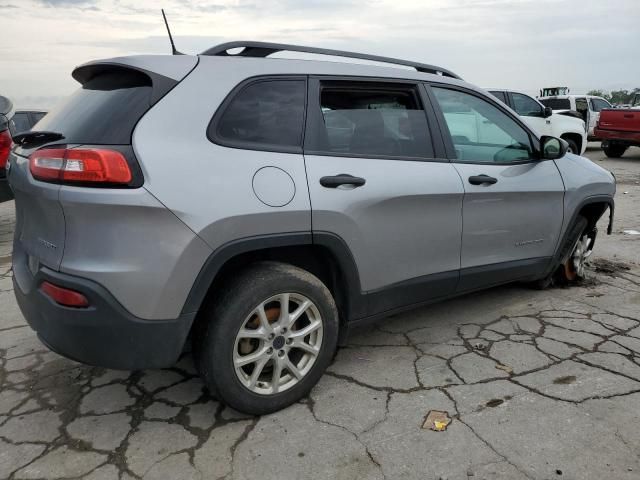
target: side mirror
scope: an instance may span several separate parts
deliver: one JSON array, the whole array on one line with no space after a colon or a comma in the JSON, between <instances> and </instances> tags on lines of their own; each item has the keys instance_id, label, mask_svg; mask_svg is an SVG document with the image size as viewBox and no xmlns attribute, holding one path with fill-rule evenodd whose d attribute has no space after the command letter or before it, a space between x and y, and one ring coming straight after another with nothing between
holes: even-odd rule
<instances>
[{"instance_id":1,"label":"side mirror","mask_svg":"<svg viewBox=\"0 0 640 480\"><path fill-rule=\"evenodd\" d=\"M543 136L540 138L541 154L541 158L545 160L554 160L563 157L567 153L568 149L568 143L560 138L549 136Z\"/></svg>"},{"instance_id":2,"label":"side mirror","mask_svg":"<svg viewBox=\"0 0 640 480\"><path fill-rule=\"evenodd\" d=\"M549 117L553 114L553 110L550 107L546 106L545 108L544 106L543 116L544 118L548 118Z\"/></svg>"}]
</instances>

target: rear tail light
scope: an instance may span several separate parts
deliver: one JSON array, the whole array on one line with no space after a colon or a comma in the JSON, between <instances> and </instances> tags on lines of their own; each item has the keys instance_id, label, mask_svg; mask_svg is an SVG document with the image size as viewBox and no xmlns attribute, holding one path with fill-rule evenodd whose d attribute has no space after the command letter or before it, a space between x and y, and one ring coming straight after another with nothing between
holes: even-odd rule
<instances>
[{"instance_id":1,"label":"rear tail light","mask_svg":"<svg viewBox=\"0 0 640 480\"><path fill-rule=\"evenodd\" d=\"M12 144L12 139L9 130L5 130L0 133L0 168L6 168L7 160L8 160Z\"/></svg>"},{"instance_id":2,"label":"rear tail light","mask_svg":"<svg viewBox=\"0 0 640 480\"><path fill-rule=\"evenodd\" d=\"M30 171L34 178L44 181L60 183L79 183L125 185L132 181L132 174L126 158L119 151L98 148L84 149L45 148L34 152L29 158Z\"/></svg>"},{"instance_id":3,"label":"rear tail light","mask_svg":"<svg viewBox=\"0 0 640 480\"><path fill-rule=\"evenodd\" d=\"M40 290L57 303L61 305L69 307L82 308L88 307L89 303L86 297L82 293L69 289L55 285L45 280L40 286Z\"/></svg>"}]
</instances>

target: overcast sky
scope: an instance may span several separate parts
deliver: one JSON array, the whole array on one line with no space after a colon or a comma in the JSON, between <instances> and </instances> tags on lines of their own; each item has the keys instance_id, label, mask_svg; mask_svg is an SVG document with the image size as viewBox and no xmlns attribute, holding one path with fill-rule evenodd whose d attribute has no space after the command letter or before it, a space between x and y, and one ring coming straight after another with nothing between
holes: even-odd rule
<instances>
[{"instance_id":1,"label":"overcast sky","mask_svg":"<svg viewBox=\"0 0 640 480\"><path fill-rule=\"evenodd\" d=\"M410 59L443 66L455 72L469 82L486 87L502 87L535 93L544 86L570 86L572 93L582 93L592 88L611 89L640 87L640 0L266 0L8 0L0 0L0 94L11 97L18 107L50 107L77 87L70 74L74 66L93 59L134 54L159 54L169 52L169 45L159 8L166 9L178 49L186 53L197 53L217 43L238 39L285 42L352 50Z\"/></svg>"}]
</instances>

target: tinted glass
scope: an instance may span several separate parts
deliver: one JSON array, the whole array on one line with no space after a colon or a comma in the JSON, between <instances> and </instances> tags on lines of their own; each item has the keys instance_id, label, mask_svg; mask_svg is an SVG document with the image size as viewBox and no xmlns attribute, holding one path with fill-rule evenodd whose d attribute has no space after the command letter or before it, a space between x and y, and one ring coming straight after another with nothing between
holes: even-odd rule
<instances>
[{"instance_id":1,"label":"tinted glass","mask_svg":"<svg viewBox=\"0 0 640 480\"><path fill-rule=\"evenodd\" d=\"M28 113L24 112L18 112L13 116L13 121L15 132L24 132L30 130L32 125L31 124Z\"/></svg>"},{"instance_id":2,"label":"tinted glass","mask_svg":"<svg viewBox=\"0 0 640 480\"><path fill-rule=\"evenodd\" d=\"M322 131L319 136L322 140L319 150L329 152L352 155L432 158L433 154L425 113L420 104L416 93L412 87L373 88L369 85L349 82L341 86L324 86L321 91L321 106L323 117Z\"/></svg>"},{"instance_id":3,"label":"tinted glass","mask_svg":"<svg viewBox=\"0 0 640 480\"><path fill-rule=\"evenodd\" d=\"M591 98L592 106L594 111L599 112L604 109L611 108L610 104L604 100L603 99L593 98L592 100Z\"/></svg>"},{"instance_id":4,"label":"tinted glass","mask_svg":"<svg viewBox=\"0 0 640 480\"><path fill-rule=\"evenodd\" d=\"M502 102L506 104L507 104L507 102L505 92L501 91L490 91L491 94L497 98Z\"/></svg>"},{"instance_id":5,"label":"tinted glass","mask_svg":"<svg viewBox=\"0 0 640 480\"><path fill-rule=\"evenodd\" d=\"M571 110L571 104L569 99L551 98L549 99L541 99L540 102L544 105L551 108L553 110Z\"/></svg>"},{"instance_id":6,"label":"tinted glass","mask_svg":"<svg viewBox=\"0 0 640 480\"><path fill-rule=\"evenodd\" d=\"M304 121L304 109L306 93L305 80L269 80L253 83L244 88L236 95L228 106L217 124L216 137L224 141L268 147L301 147Z\"/></svg>"},{"instance_id":7,"label":"tinted glass","mask_svg":"<svg viewBox=\"0 0 640 480\"><path fill-rule=\"evenodd\" d=\"M441 107L453 142L458 160L466 162L490 163L505 163L526 161L534 158L529 135L516 121L489 102L474 95L458 91L441 88L433 88L435 95Z\"/></svg>"},{"instance_id":8,"label":"tinted glass","mask_svg":"<svg viewBox=\"0 0 640 480\"><path fill-rule=\"evenodd\" d=\"M87 82L59 107L47 115L38 123L37 130L58 132L65 136L65 142L72 143L116 144L130 144L133 129L138 121L150 106L152 88L150 79L144 74L128 70L119 70L98 75Z\"/></svg>"},{"instance_id":9,"label":"tinted glass","mask_svg":"<svg viewBox=\"0 0 640 480\"><path fill-rule=\"evenodd\" d=\"M529 96L517 93L511 93L514 105L514 109L519 115L526 116L534 116L538 117L543 115L543 107L539 103Z\"/></svg>"}]
</instances>

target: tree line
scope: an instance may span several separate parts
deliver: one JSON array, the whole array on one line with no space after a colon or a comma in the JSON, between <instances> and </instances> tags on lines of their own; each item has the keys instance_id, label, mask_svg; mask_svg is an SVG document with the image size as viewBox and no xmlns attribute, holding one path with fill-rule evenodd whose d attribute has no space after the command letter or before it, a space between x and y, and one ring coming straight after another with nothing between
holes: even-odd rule
<instances>
[{"instance_id":1,"label":"tree line","mask_svg":"<svg viewBox=\"0 0 640 480\"><path fill-rule=\"evenodd\" d=\"M599 96L608 100L611 104L615 105L620 104L631 104L633 101L636 94L640 94L640 88L635 88L632 90L615 90L608 93L602 90L592 90L586 93L588 95Z\"/></svg>"}]
</instances>

